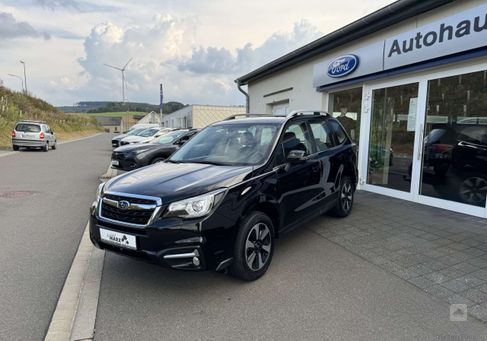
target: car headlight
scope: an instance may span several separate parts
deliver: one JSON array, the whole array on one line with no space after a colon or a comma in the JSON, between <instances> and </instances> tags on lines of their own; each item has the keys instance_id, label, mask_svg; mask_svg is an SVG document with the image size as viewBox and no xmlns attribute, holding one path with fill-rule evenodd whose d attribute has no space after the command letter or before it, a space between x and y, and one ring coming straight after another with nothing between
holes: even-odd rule
<instances>
[{"instance_id":1,"label":"car headlight","mask_svg":"<svg viewBox=\"0 0 487 341\"><path fill-rule=\"evenodd\" d=\"M202 217L208 215L221 201L226 193L226 189L222 189L199 196L179 201L171 203L165 215L167 217L177 217L190 219L193 218Z\"/></svg>"},{"instance_id":2,"label":"car headlight","mask_svg":"<svg viewBox=\"0 0 487 341\"><path fill-rule=\"evenodd\" d=\"M101 183L98 187L97 191L96 202L97 204L103 195L105 183Z\"/></svg>"}]
</instances>

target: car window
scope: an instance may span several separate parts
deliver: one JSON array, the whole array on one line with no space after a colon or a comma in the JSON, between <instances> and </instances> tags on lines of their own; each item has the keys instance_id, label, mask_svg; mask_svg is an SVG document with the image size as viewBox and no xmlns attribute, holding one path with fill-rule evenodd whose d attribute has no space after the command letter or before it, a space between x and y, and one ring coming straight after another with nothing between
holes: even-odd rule
<instances>
[{"instance_id":1,"label":"car window","mask_svg":"<svg viewBox=\"0 0 487 341\"><path fill-rule=\"evenodd\" d=\"M344 143L347 139L347 136L344 130L341 125L337 122L333 120L330 120L326 122L326 123L330 130L330 131L334 133L337 139L339 144L340 144Z\"/></svg>"},{"instance_id":2,"label":"car window","mask_svg":"<svg viewBox=\"0 0 487 341\"><path fill-rule=\"evenodd\" d=\"M169 160L175 162L200 163L205 163L221 165L256 165L265 161L272 150L273 144L278 135L280 125L272 123L236 123L210 126L198 133L179 149ZM269 139L268 134L271 135Z\"/></svg>"},{"instance_id":3,"label":"car window","mask_svg":"<svg viewBox=\"0 0 487 341\"><path fill-rule=\"evenodd\" d=\"M332 135L326 126L323 120L319 122L310 122L310 125L318 152L326 150L334 146Z\"/></svg>"},{"instance_id":4,"label":"car window","mask_svg":"<svg viewBox=\"0 0 487 341\"><path fill-rule=\"evenodd\" d=\"M185 133L186 132L180 131L175 131L177 132L168 133L161 136L151 141L151 143L156 144L167 144L171 143Z\"/></svg>"},{"instance_id":5,"label":"car window","mask_svg":"<svg viewBox=\"0 0 487 341\"><path fill-rule=\"evenodd\" d=\"M16 131L25 132L40 132L41 130L41 129L40 125L36 124L20 123L19 125L18 123L15 129Z\"/></svg>"},{"instance_id":6,"label":"car window","mask_svg":"<svg viewBox=\"0 0 487 341\"><path fill-rule=\"evenodd\" d=\"M310 137L307 131L306 123L295 123L288 126L285 131L282 139L281 143L283 147L284 157L287 158L288 154L293 150L300 150L305 152L305 155L310 155L312 152L312 145Z\"/></svg>"},{"instance_id":7,"label":"car window","mask_svg":"<svg viewBox=\"0 0 487 341\"><path fill-rule=\"evenodd\" d=\"M138 136L145 137L149 137L155 135L158 131L159 133L159 129L158 129L151 128L147 129L138 134Z\"/></svg>"}]
</instances>

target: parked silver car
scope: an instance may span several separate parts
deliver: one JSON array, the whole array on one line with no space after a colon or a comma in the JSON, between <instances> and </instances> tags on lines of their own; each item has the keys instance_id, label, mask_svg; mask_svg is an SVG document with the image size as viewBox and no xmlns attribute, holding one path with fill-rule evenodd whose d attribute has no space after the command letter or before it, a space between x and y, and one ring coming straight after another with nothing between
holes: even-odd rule
<instances>
[{"instance_id":1,"label":"parked silver car","mask_svg":"<svg viewBox=\"0 0 487 341\"><path fill-rule=\"evenodd\" d=\"M13 150L19 150L20 147L33 148L40 148L47 152L49 148L56 149L57 145L56 135L54 133L47 123L42 121L21 121L16 123L14 130L12 132L12 144Z\"/></svg>"}]
</instances>

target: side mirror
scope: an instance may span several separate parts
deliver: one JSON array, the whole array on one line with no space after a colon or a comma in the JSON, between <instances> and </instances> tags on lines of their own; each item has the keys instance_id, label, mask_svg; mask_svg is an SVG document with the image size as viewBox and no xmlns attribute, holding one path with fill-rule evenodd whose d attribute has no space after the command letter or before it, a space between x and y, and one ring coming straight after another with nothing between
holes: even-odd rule
<instances>
[{"instance_id":1,"label":"side mirror","mask_svg":"<svg viewBox=\"0 0 487 341\"><path fill-rule=\"evenodd\" d=\"M293 164L301 163L301 162L305 161L305 152L301 150L291 150L287 156L286 160L287 160L288 163Z\"/></svg>"}]
</instances>

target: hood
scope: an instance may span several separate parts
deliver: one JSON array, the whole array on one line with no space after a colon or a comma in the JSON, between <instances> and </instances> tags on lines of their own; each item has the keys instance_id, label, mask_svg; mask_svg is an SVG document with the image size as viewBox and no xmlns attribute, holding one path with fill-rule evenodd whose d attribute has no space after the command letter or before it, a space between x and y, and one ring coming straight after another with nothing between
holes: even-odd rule
<instances>
[{"instance_id":1,"label":"hood","mask_svg":"<svg viewBox=\"0 0 487 341\"><path fill-rule=\"evenodd\" d=\"M149 150L156 149L162 146L164 146L159 144L143 143L139 143L137 144L125 145L114 149L114 152L129 153L136 152L142 150Z\"/></svg>"},{"instance_id":2,"label":"hood","mask_svg":"<svg viewBox=\"0 0 487 341\"><path fill-rule=\"evenodd\" d=\"M118 135L112 138L112 140L120 140L128 136L126 135L128 134L120 134L122 135Z\"/></svg>"},{"instance_id":3,"label":"hood","mask_svg":"<svg viewBox=\"0 0 487 341\"><path fill-rule=\"evenodd\" d=\"M122 139L125 142L139 142L143 140L147 139L147 137L137 136L128 136Z\"/></svg>"},{"instance_id":4,"label":"hood","mask_svg":"<svg viewBox=\"0 0 487 341\"><path fill-rule=\"evenodd\" d=\"M105 187L105 191L109 191L159 197L166 203L186 198L203 194L219 188L229 187L238 183L248 178L252 175L253 167L249 166L217 166L205 164L183 163L179 164L167 163L163 162L126 173L114 178L108 182Z\"/></svg>"}]
</instances>

